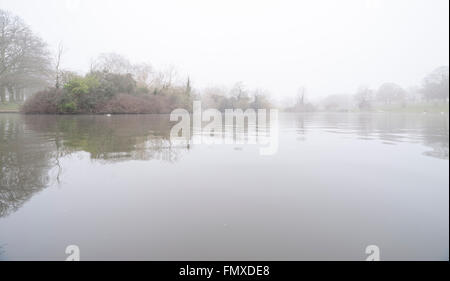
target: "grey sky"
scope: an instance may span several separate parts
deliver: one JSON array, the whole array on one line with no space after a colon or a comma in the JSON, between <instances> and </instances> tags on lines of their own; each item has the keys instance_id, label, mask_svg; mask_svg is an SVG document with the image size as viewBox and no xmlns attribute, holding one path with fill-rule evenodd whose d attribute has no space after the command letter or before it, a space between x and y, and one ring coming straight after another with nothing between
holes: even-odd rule
<instances>
[{"instance_id":1,"label":"grey sky","mask_svg":"<svg viewBox=\"0 0 450 281\"><path fill-rule=\"evenodd\" d=\"M116 52L124 55L133 61L148 61L158 68L174 65L182 78L190 75L196 88L218 85L231 86L234 82L243 81L249 86L268 89L274 97L284 97L296 94L298 88L303 85L307 87L311 98L337 93L353 93L361 83L377 88L382 82L396 82L405 87L416 85L429 72L440 65L449 65L449 0L352 0L264 1L164 0L158 1L114 0L0 0L0 7L20 16L55 49L60 40L68 48L64 60L64 67L84 72L88 69L90 59L103 52Z\"/></svg>"}]
</instances>

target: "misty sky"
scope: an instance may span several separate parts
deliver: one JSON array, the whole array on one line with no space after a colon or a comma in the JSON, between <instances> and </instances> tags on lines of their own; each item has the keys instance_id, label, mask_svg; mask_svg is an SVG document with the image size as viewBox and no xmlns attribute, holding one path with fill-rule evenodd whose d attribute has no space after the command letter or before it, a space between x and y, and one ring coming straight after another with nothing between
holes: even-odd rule
<instances>
[{"instance_id":1,"label":"misty sky","mask_svg":"<svg viewBox=\"0 0 450 281\"><path fill-rule=\"evenodd\" d=\"M63 63L66 68L83 72L88 70L90 59L103 52L116 52L124 55L134 62L145 61L160 69L174 64L183 80L189 73L196 89L216 85L231 86L234 82L243 81L250 88L258 87L269 90L274 97L294 96L301 85L307 86L310 99L330 94L352 93L362 84L378 87L382 82L396 82L405 87L417 85L426 74L441 65L449 65L449 0L351 0L265 1L163 0L159 1L115 0L0 0L0 9L5 9L23 18L55 51L58 42L62 41L67 49Z\"/></svg>"}]
</instances>

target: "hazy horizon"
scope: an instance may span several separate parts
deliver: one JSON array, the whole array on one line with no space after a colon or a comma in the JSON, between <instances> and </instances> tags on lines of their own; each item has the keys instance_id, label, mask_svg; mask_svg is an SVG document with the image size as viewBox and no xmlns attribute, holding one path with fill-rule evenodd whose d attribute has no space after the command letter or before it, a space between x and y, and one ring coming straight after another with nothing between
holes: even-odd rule
<instances>
[{"instance_id":1,"label":"hazy horizon","mask_svg":"<svg viewBox=\"0 0 450 281\"><path fill-rule=\"evenodd\" d=\"M51 50L55 51L59 42L63 42L66 49L62 67L83 73L89 69L90 60L102 53L116 52L125 56L134 62L150 62L157 70L173 65L182 79L190 76L195 88L200 89L212 86L222 86L231 87L235 82L242 81L250 88L268 89L272 97L279 100L296 95L298 88L304 86L308 89L308 98L313 99L332 94L353 93L362 84L376 88L385 82L394 82L406 88L419 84L424 76L440 65L448 65L449 54L449 2L445 0L423 1L346 0L342 1L235 1L172 1L50 0L35 1L15 0L0 0L0 8L19 16L48 43Z\"/></svg>"},{"instance_id":2,"label":"hazy horizon","mask_svg":"<svg viewBox=\"0 0 450 281\"><path fill-rule=\"evenodd\" d=\"M298 261L449 261L449 0L301 0L297 1L177 0L0 0L0 261L159 261L147 271L182 280L222 279L279 279L285 271L299 276ZM270 263L290 260L286 270Z\"/></svg>"}]
</instances>

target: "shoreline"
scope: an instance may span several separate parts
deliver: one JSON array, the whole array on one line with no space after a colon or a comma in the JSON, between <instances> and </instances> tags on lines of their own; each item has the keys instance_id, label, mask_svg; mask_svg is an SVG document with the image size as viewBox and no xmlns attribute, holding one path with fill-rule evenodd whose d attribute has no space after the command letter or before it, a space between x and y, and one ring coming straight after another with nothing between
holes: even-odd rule
<instances>
[{"instance_id":1,"label":"shoreline","mask_svg":"<svg viewBox=\"0 0 450 281\"><path fill-rule=\"evenodd\" d=\"M360 110L356 109L340 110L328 110L300 111L285 110L278 108L280 113L304 114L325 113L363 113L406 114L449 114L449 107L448 103L429 104L425 104L410 104L405 107L401 107L397 105L385 106L379 106L375 107L371 110ZM115 113L101 112L81 112L63 113L59 112L51 113L29 112L24 112L22 109L22 104L0 104L0 114L12 114L35 115L47 115L70 116L96 115L100 116L125 115L164 115L171 114L171 112L166 113L132 112L119 112Z\"/></svg>"},{"instance_id":2,"label":"shoreline","mask_svg":"<svg viewBox=\"0 0 450 281\"><path fill-rule=\"evenodd\" d=\"M409 111L315 111L303 112L281 111L280 109L280 113L287 114L319 114L323 113L344 114L366 114L370 113L375 114L425 114L436 115L449 114L449 112L447 111L440 112L436 111L425 112ZM172 113L25 113L20 111L14 110L8 111L4 110L0 110L0 114L13 114L28 115L57 116L110 116L133 115L169 115Z\"/></svg>"}]
</instances>

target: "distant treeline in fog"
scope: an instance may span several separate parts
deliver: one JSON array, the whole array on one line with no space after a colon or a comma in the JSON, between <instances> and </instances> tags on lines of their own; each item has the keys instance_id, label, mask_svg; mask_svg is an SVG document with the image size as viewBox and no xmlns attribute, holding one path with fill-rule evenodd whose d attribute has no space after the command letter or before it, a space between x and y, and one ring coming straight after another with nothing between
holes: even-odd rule
<instances>
[{"instance_id":1,"label":"distant treeline in fog","mask_svg":"<svg viewBox=\"0 0 450 281\"><path fill-rule=\"evenodd\" d=\"M420 86L413 86L406 89L395 83L390 82L382 84L378 89L374 89L367 86L360 86L356 93L348 95L342 94L331 95L322 100L319 104L320 109L327 111L350 111L355 110L371 111L375 110L380 111L397 111L401 110L408 111L448 111L449 89L449 69L446 65L436 69L424 78Z\"/></svg>"},{"instance_id":2,"label":"distant treeline in fog","mask_svg":"<svg viewBox=\"0 0 450 281\"><path fill-rule=\"evenodd\" d=\"M205 108L216 108L220 110L238 108L245 109L250 108L254 109L276 107L292 112L331 111L368 111L379 110L383 111L409 109L426 111L429 106L448 112L449 87L449 68L445 66L438 68L418 82L418 86L405 89L394 83L385 83L376 90L362 85L356 93L331 95L319 101L311 102L305 87L300 88L298 95L280 105L273 102L268 92L261 89L249 90L243 82L238 82L230 89L215 87L199 90L195 90L189 77L180 78L174 68L169 68L162 71L156 70L148 63L132 63L124 56L112 53L105 53L92 60L90 69L87 74L74 73L61 67L64 59L64 46L60 44L56 52L51 52L45 42L38 36L19 18L0 9L0 104L20 104L23 113L69 114L80 113L169 113L176 108L192 109L193 100L202 100Z\"/></svg>"}]
</instances>

